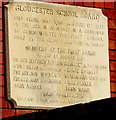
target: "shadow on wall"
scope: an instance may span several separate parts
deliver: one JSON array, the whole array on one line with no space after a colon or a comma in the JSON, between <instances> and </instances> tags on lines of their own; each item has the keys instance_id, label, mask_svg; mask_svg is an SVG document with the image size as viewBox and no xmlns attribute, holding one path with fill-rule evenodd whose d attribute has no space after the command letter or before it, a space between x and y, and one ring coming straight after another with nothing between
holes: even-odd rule
<instances>
[{"instance_id":1,"label":"shadow on wall","mask_svg":"<svg viewBox=\"0 0 116 120\"><path fill-rule=\"evenodd\" d=\"M44 110L41 112L36 112L23 115L16 116L12 117L4 118L1 120L86 120L84 119L89 120L87 119L92 120L101 120L107 118L109 120L113 119L112 120L116 118L115 113L116 115L116 98L107 98L109 99L105 99L92 102L88 103L75 105L61 108L59 108L52 110Z\"/></svg>"}]
</instances>

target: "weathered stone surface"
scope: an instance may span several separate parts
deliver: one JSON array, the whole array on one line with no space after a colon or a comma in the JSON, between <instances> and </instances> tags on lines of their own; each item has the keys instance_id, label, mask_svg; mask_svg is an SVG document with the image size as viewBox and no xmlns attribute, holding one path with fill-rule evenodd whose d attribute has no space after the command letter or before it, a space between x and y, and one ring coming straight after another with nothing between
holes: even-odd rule
<instances>
[{"instance_id":1,"label":"weathered stone surface","mask_svg":"<svg viewBox=\"0 0 116 120\"><path fill-rule=\"evenodd\" d=\"M8 36L7 43L7 75L9 98L14 101L16 107L33 108L55 108L72 105L79 103L83 103L91 101L110 97L109 65L108 52L108 32L107 19L102 13L100 9L80 7L69 6L38 2L27 2L19 3L21 2L10 3L7 7L7 13L6 17L8 18L8 31L6 35Z\"/></svg>"}]
</instances>

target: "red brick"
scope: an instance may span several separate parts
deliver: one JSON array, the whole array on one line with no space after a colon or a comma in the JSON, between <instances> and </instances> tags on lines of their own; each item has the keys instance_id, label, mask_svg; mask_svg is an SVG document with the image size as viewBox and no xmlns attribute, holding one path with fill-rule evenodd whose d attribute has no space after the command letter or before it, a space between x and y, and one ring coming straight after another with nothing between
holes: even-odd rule
<instances>
[{"instance_id":1,"label":"red brick","mask_svg":"<svg viewBox=\"0 0 116 120\"><path fill-rule=\"evenodd\" d=\"M83 0L75 0L75 5L80 6L84 5L83 4Z\"/></svg>"},{"instance_id":2,"label":"red brick","mask_svg":"<svg viewBox=\"0 0 116 120\"><path fill-rule=\"evenodd\" d=\"M114 0L105 0L105 8L110 8L114 9Z\"/></svg>"},{"instance_id":3,"label":"red brick","mask_svg":"<svg viewBox=\"0 0 116 120\"><path fill-rule=\"evenodd\" d=\"M109 40L109 49L116 49L116 41L112 40Z\"/></svg>"},{"instance_id":4,"label":"red brick","mask_svg":"<svg viewBox=\"0 0 116 120\"><path fill-rule=\"evenodd\" d=\"M110 82L111 91L114 92L116 92L116 82Z\"/></svg>"},{"instance_id":5,"label":"red brick","mask_svg":"<svg viewBox=\"0 0 116 120\"><path fill-rule=\"evenodd\" d=\"M4 56L1 52L0 55L0 63L4 63Z\"/></svg>"},{"instance_id":6,"label":"red brick","mask_svg":"<svg viewBox=\"0 0 116 120\"><path fill-rule=\"evenodd\" d=\"M37 110L18 110L17 108L16 113L16 115L20 115L28 113L37 112L39 111Z\"/></svg>"},{"instance_id":7,"label":"red brick","mask_svg":"<svg viewBox=\"0 0 116 120\"><path fill-rule=\"evenodd\" d=\"M2 18L2 8L0 8L0 18Z\"/></svg>"},{"instance_id":8,"label":"red brick","mask_svg":"<svg viewBox=\"0 0 116 120\"><path fill-rule=\"evenodd\" d=\"M109 18L114 19L116 19L116 10L104 9L102 9L103 14Z\"/></svg>"},{"instance_id":9,"label":"red brick","mask_svg":"<svg viewBox=\"0 0 116 120\"><path fill-rule=\"evenodd\" d=\"M8 102L4 99L6 98L0 98L1 104L0 103L0 108L7 108L8 106Z\"/></svg>"},{"instance_id":10,"label":"red brick","mask_svg":"<svg viewBox=\"0 0 116 120\"><path fill-rule=\"evenodd\" d=\"M93 0L84 0L84 6L86 6L93 7Z\"/></svg>"},{"instance_id":11,"label":"red brick","mask_svg":"<svg viewBox=\"0 0 116 120\"><path fill-rule=\"evenodd\" d=\"M4 32L0 31L0 40L3 40L3 33Z\"/></svg>"},{"instance_id":12,"label":"red brick","mask_svg":"<svg viewBox=\"0 0 116 120\"><path fill-rule=\"evenodd\" d=\"M3 42L0 42L0 52L3 52Z\"/></svg>"},{"instance_id":13,"label":"red brick","mask_svg":"<svg viewBox=\"0 0 116 120\"><path fill-rule=\"evenodd\" d=\"M10 0L3 0L3 4L6 5L8 4ZM12 1L13 0L11 0L11 1Z\"/></svg>"},{"instance_id":14,"label":"red brick","mask_svg":"<svg viewBox=\"0 0 116 120\"><path fill-rule=\"evenodd\" d=\"M116 93L111 93L111 97L116 97Z\"/></svg>"},{"instance_id":15,"label":"red brick","mask_svg":"<svg viewBox=\"0 0 116 120\"><path fill-rule=\"evenodd\" d=\"M41 0L44 2L53 2L53 0Z\"/></svg>"},{"instance_id":16,"label":"red brick","mask_svg":"<svg viewBox=\"0 0 116 120\"><path fill-rule=\"evenodd\" d=\"M2 7L2 2L0 0L0 7Z\"/></svg>"},{"instance_id":17,"label":"red brick","mask_svg":"<svg viewBox=\"0 0 116 120\"><path fill-rule=\"evenodd\" d=\"M94 0L94 7L104 8L104 0Z\"/></svg>"},{"instance_id":18,"label":"red brick","mask_svg":"<svg viewBox=\"0 0 116 120\"><path fill-rule=\"evenodd\" d=\"M110 61L110 70L115 71L116 71L116 61Z\"/></svg>"},{"instance_id":19,"label":"red brick","mask_svg":"<svg viewBox=\"0 0 116 120\"><path fill-rule=\"evenodd\" d=\"M8 102L7 104L8 106L6 107L10 108L14 108L14 104L12 102Z\"/></svg>"},{"instance_id":20,"label":"red brick","mask_svg":"<svg viewBox=\"0 0 116 120\"><path fill-rule=\"evenodd\" d=\"M114 9L116 9L116 0L114 4Z\"/></svg>"},{"instance_id":21,"label":"red brick","mask_svg":"<svg viewBox=\"0 0 116 120\"><path fill-rule=\"evenodd\" d=\"M2 98L0 98L0 110L2 107Z\"/></svg>"},{"instance_id":22,"label":"red brick","mask_svg":"<svg viewBox=\"0 0 116 120\"><path fill-rule=\"evenodd\" d=\"M65 0L65 2L64 3L68 5L74 5L74 0Z\"/></svg>"},{"instance_id":23,"label":"red brick","mask_svg":"<svg viewBox=\"0 0 116 120\"><path fill-rule=\"evenodd\" d=\"M4 65L0 65L0 74L4 74Z\"/></svg>"},{"instance_id":24,"label":"red brick","mask_svg":"<svg viewBox=\"0 0 116 120\"><path fill-rule=\"evenodd\" d=\"M53 0L54 3L63 4L64 0Z\"/></svg>"},{"instance_id":25,"label":"red brick","mask_svg":"<svg viewBox=\"0 0 116 120\"><path fill-rule=\"evenodd\" d=\"M0 120L2 117L2 109L0 109Z\"/></svg>"},{"instance_id":26,"label":"red brick","mask_svg":"<svg viewBox=\"0 0 116 120\"><path fill-rule=\"evenodd\" d=\"M116 39L116 30L109 30L108 33L109 31L108 35L109 33L109 39Z\"/></svg>"},{"instance_id":27,"label":"red brick","mask_svg":"<svg viewBox=\"0 0 116 120\"><path fill-rule=\"evenodd\" d=\"M15 110L13 109L2 109L2 118L13 116L15 115Z\"/></svg>"},{"instance_id":28,"label":"red brick","mask_svg":"<svg viewBox=\"0 0 116 120\"><path fill-rule=\"evenodd\" d=\"M108 28L115 29L116 29L116 20L110 20L109 18L108 23Z\"/></svg>"},{"instance_id":29,"label":"red brick","mask_svg":"<svg viewBox=\"0 0 116 120\"><path fill-rule=\"evenodd\" d=\"M116 72L110 72L110 81L116 81Z\"/></svg>"},{"instance_id":30,"label":"red brick","mask_svg":"<svg viewBox=\"0 0 116 120\"><path fill-rule=\"evenodd\" d=\"M0 86L4 86L4 76L0 76Z\"/></svg>"},{"instance_id":31,"label":"red brick","mask_svg":"<svg viewBox=\"0 0 116 120\"><path fill-rule=\"evenodd\" d=\"M0 87L0 97L5 97L5 92L4 87Z\"/></svg>"},{"instance_id":32,"label":"red brick","mask_svg":"<svg viewBox=\"0 0 116 120\"><path fill-rule=\"evenodd\" d=\"M0 29L2 29L2 20L0 20Z\"/></svg>"},{"instance_id":33,"label":"red brick","mask_svg":"<svg viewBox=\"0 0 116 120\"><path fill-rule=\"evenodd\" d=\"M116 51L109 51L109 56L110 60L116 60Z\"/></svg>"}]
</instances>

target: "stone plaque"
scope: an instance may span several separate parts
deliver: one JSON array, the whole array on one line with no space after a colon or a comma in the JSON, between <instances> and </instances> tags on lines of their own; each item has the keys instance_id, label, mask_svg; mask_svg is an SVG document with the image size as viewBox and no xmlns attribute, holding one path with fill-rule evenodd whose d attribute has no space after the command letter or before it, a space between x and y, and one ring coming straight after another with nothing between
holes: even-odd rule
<instances>
[{"instance_id":1,"label":"stone plaque","mask_svg":"<svg viewBox=\"0 0 116 120\"><path fill-rule=\"evenodd\" d=\"M7 31L6 34L7 38L6 43L6 52L7 70L7 74L8 98L14 102L15 107L31 108L40 109L38 108L48 109L55 108L77 104L101 99L110 97L110 90L109 69L108 46L108 36L107 19L102 13L100 9L73 6L53 4L52 3L34 2L17 2L13 3L9 3L5 8L6 12L6 27Z\"/></svg>"}]
</instances>

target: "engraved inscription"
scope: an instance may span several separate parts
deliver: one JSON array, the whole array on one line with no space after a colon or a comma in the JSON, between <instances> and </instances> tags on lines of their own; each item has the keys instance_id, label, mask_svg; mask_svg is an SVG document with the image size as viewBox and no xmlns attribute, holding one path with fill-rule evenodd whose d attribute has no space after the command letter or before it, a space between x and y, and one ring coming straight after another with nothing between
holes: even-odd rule
<instances>
[{"instance_id":1,"label":"engraved inscription","mask_svg":"<svg viewBox=\"0 0 116 120\"><path fill-rule=\"evenodd\" d=\"M71 105L79 103L84 103L92 100L96 100L109 97L110 95L109 81L109 77L108 52L108 44L107 21L106 17L102 15L101 11L97 9L78 7L58 5L39 2L25 3L24 1L22 5L19 1L18 3L10 3L8 7L9 14L8 19L9 25L9 57L10 61L9 65L10 71L11 97L15 100L18 106L27 107L31 106L37 108L41 107L46 108L54 108Z\"/></svg>"}]
</instances>

